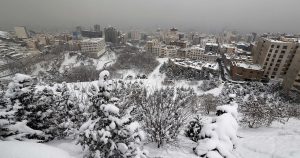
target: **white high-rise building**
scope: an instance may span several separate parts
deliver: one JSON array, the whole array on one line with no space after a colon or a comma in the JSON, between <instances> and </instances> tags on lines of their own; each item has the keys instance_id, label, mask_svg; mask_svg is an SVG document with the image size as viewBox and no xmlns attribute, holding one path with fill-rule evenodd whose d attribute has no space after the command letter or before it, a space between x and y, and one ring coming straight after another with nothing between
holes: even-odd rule
<instances>
[{"instance_id":1,"label":"white high-rise building","mask_svg":"<svg viewBox=\"0 0 300 158\"><path fill-rule=\"evenodd\" d=\"M104 50L106 45L105 44L105 40L102 38L93 38L91 39L86 39L82 40L80 44L81 48L81 51L84 53L94 53L103 52L103 53L105 52L101 50ZM97 54L100 55L102 54Z\"/></svg>"}]
</instances>

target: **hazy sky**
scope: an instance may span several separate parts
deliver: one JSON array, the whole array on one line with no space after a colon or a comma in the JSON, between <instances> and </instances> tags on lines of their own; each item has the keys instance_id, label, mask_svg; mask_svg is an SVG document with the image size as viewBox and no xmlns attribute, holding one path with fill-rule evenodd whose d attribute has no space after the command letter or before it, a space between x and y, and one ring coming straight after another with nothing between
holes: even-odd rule
<instances>
[{"instance_id":1,"label":"hazy sky","mask_svg":"<svg viewBox=\"0 0 300 158\"><path fill-rule=\"evenodd\" d=\"M173 26L186 30L191 29L199 31L219 31L223 29L235 29L239 31L276 32L291 32L300 33L300 0L0 0L0 29L12 29L13 26L22 25L32 28L44 28L53 29L72 28L78 25L87 26L91 26L96 23L101 25L102 28L108 25L112 25L124 29L132 28L141 30L146 29L165 28Z\"/></svg>"}]
</instances>

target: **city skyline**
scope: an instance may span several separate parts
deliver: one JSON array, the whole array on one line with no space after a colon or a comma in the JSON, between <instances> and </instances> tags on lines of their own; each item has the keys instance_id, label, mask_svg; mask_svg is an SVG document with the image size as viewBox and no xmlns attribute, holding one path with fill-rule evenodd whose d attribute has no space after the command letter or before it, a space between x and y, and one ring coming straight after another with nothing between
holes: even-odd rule
<instances>
[{"instance_id":1,"label":"city skyline","mask_svg":"<svg viewBox=\"0 0 300 158\"><path fill-rule=\"evenodd\" d=\"M296 20L300 15L300 13L295 11L300 2L296 0L279 1L267 0L254 0L250 1L230 0L223 1L191 0L186 1L170 0L159 1L157 0L150 1L142 0L127 0L123 1L113 0L88 0L84 1L74 0L73 1L67 0L60 1L30 0L23 1L15 0L2 0L0 7L0 15L1 23L0 28L7 30L11 29L15 26L26 26L34 29L65 30L69 30L77 26L83 26L87 27L96 24L100 24L102 29L106 26L110 25L119 27L121 29L127 30L131 29L150 30L157 28L168 28L174 26L186 31L219 32L225 29L236 30L242 32L276 32L299 33L300 23Z\"/></svg>"}]
</instances>

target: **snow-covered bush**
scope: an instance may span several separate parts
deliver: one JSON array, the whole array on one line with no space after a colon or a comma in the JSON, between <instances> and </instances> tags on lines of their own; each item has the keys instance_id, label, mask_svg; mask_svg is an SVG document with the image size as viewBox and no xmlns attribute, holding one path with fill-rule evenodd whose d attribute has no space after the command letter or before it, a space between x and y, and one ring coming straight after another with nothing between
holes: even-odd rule
<instances>
[{"instance_id":1,"label":"snow-covered bush","mask_svg":"<svg viewBox=\"0 0 300 158\"><path fill-rule=\"evenodd\" d=\"M74 136L79 128L84 122L87 119L84 116L85 109L81 108L77 98L74 93L67 85L64 81L62 85L57 87L56 92L57 93L55 101L55 111L54 117L56 118L55 123L57 126L55 129L55 135L59 138L63 138L69 136Z\"/></svg>"},{"instance_id":2,"label":"snow-covered bush","mask_svg":"<svg viewBox=\"0 0 300 158\"><path fill-rule=\"evenodd\" d=\"M200 135L199 135L204 124L202 120L201 116L197 115L193 120L189 122L188 126L186 128L185 132L185 136L189 138L193 141L196 142L200 139Z\"/></svg>"},{"instance_id":3,"label":"snow-covered bush","mask_svg":"<svg viewBox=\"0 0 300 158\"><path fill-rule=\"evenodd\" d=\"M13 82L9 83L7 91L5 93L2 104L0 110L0 136L3 139L9 139L24 140L29 138L40 139L46 140L44 132L37 130L33 129L27 125L31 121L31 116L30 116L32 108L34 105L33 99L34 95L34 89L33 78L29 76L22 74L16 74L13 79Z\"/></svg>"},{"instance_id":4,"label":"snow-covered bush","mask_svg":"<svg viewBox=\"0 0 300 158\"><path fill-rule=\"evenodd\" d=\"M270 126L273 121L285 122L284 118L288 117L288 106L282 104L279 100L271 98L267 98L260 96L254 96L254 94L252 94L248 97L248 101L244 102L244 104L241 104L240 109L241 115L242 113L243 119L240 121L245 124L250 128L257 128L263 126Z\"/></svg>"},{"instance_id":5,"label":"snow-covered bush","mask_svg":"<svg viewBox=\"0 0 300 158\"><path fill-rule=\"evenodd\" d=\"M90 119L85 123L81 126L80 131L79 143L85 148L89 149L89 157L97 158L108 157L118 158L116 157L128 158L132 157L139 158L145 158L146 156L145 152L141 148L142 140L144 139L144 135L140 127L139 123L133 120L130 113L131 113L132 109L128 109L123 111L117 107L122 103L116 98L111 96L111 80L109 80L109 73L106 71L100 73L99 81L98 86L99 86L99 90L92 99L92 104L89 109L90 115Z\"/></svg>"},{"instance_id":6,"label":"snow-covered bush","mask_svg":"<svg viewBox=\"0 0 300 158\"><path fill-rule=\"evenodd\" d=\"M34 90L33 78L29 76L22 74L16 74L11 83L9 83L8 88L4 96L4 97L8 99L8 103L7 107L12 107L16 105L19 106L17 111L16 113L16 117L17 121L21 121L22 120L27 119L27 112L31 107L33 102Z\"/></svg>"},{"instance_id":7,"label":"snow-covered bush","mask_svg":"<svg viewBox=\"0 0 300 158\"><path fill-rule=\"evenodd\" d=\"M56 118L54 114L55 114L56 109L52 107L54 107L55 100L55 96L52 89L45 87L43 90L36 92L33 98L34 102L29 111L28 117L28 121L27 125L33 129L39 130L43 131L46 135L45 136L45 140L49 140L54 138L54 136L55 136L53 132L56 128L56 124L54 123Z\"/></svg>"},{"instance_id":8,"label":"snow-covered bush","mask_svg":"<svg viewBox=\"0 0 300 158\"><path fill-rule=\"evenodd\" d=\"M202 129L199 135L201 139L197 142L197 146L193 149L196 155L206 158L229 158L233 157L233 150L235 147L237 139L237 131L238 127L237 118L237 104L233 102L228 105L218 106L217 109L218 116L212 119L211 123L205 124Z\"/></svg>"},{"instance_id":9,"label":"snow-covered bush","mask_svg":"<svg viewBox=\"0 0 300 158\"><path fill-rule=\"evenodd\" d=\"M165 88L167 89L162 89L154 91L153 93L148 96L147 91L143 91L145 92L139 95L142 100L140 100L139 111L142 115L142 117L144 128L148 135L149 140L152 142L156 142L158 148L167 143L176 140L179 133L180 129L184 124L191 113L190 107L191 103L191 99L190 98L194 95L185 92L179 89L169 88Z\"/></svg>"},{"instance_id":10,"label":"snow-covered bush","mask_svg":"<svg viewBox=\"0 0 300 158\"><path fill-rule=\"evenodd\" d=\"M202 90L203 91L207 91L218 87L221 83L218 79L214 79L210 80L204 80L202 84L199 86L198 85L198 89Z\"/></svg>"},{"instance_id":11,"label":"snow-covered bush","mask_svg":"<svg viewBox=\"0 0 300 158\"><path fill-rule=\"evenodd\" d=\"M210 94L205 94L200 96L199 95L199 99L202 109L203 107L203 112L204 110L206 114L210 114L210 112L215 111L216 111L217 101L218 101L216 97L214 95Z\"/></svg>"}]
</instances>

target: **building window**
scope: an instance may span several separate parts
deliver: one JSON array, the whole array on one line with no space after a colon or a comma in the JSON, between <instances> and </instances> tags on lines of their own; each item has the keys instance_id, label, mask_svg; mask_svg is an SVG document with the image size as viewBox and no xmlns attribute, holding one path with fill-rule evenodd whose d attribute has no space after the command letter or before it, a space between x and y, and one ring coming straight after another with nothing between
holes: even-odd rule
<instances>
[{"instance_id":1,"label":"building window","mask_svg":"<svg viewBox=\"0 0 300 158\"><path fill-rule=\"evenodd\" d=\"M272 52L273 50L274 49L270 49L269 52Z\"/></svg>"},{"instance_id":2,"label":"building window","mask_svg":"<svg viewBox=\"0 0 300 158\"><path fill-rule=\"evenodd\" d=\"M283 46L283 49L287 49L287 46Z\"/></svg>"},{"instance_id":3,"label":"building window","mask_svg":"<svg viewBox=\"0 0 300 158\"><path fill-rule=\"evenodd\" d=\"M286 53L284 52L286 51L281 51L282 54Z\"/></svg>"},{"instance_id":4,"label":"building window","mask_svg":"<svg viewBox=\"0 0 300 158\"><path fill-rule=\"evenodd\" d=\"M278 50L275 50L275 53L278 53Z\"/></svg>"},{"instance_id":5,"label":"building window","mask_svg":"<svg viewBox=\"0 0 300 158\"><path fill-rule=\"evenodd\" d=\"M283 55L280 55L279 58L283 58Z\"/></svg>"},{"instance_id":6,"label":"building window","mask_svg":"<svg viewBox=\"0 0 300 158\"><path fill-rule=\"evenodd\" d=\"M271 45L271 48L274 48L274 45Z\"/></svg>"},{"instance_id":7,"label":"building window","mask_svg":"<svg viewBox=\"0 0 300 158\"><path fill-rule=\"evenodd\" d=\"M280 48L280 45L277 45L277 48Z\"/></svg>"}]
</instances>

